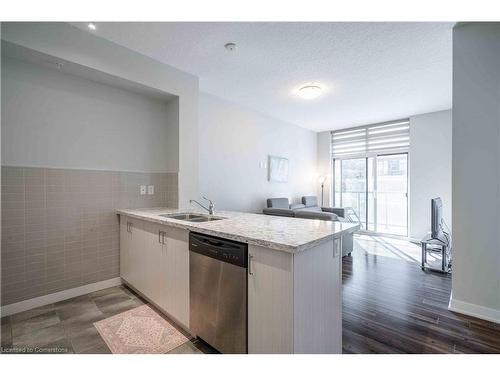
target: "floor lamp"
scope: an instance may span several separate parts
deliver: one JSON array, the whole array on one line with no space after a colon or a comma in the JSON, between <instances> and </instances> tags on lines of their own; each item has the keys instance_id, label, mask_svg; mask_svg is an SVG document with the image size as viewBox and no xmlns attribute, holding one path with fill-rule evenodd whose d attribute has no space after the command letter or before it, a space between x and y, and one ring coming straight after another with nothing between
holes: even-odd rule
<instances>
[{"instance_id":1,"label":"floor lamp","mask_svg":"<svg viewBox=\"0 0 500 375\"><path fill-rule=\"evenodd\" d=\"M325 205L324 204L324 184L326 181L327 177L324 175L320 175L319 177L319 181L321 185L321 206Z\"/></svg>"}]
</instances>

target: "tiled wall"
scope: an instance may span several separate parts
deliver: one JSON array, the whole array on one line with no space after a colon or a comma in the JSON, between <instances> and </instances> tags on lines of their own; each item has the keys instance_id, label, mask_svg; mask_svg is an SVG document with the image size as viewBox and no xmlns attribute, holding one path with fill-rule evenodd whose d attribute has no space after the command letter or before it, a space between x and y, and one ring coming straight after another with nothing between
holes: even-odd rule
<instances>
[{"instance_id":1,"label":"tiled wall","mask_svg":"<svg viewBox=\"0 0 500 375\"><path fill-rule=\"evenodd\" d=\"M119 276L119 217L114 213L115 208L163 207L177 207L178 183L176 173L146 173L15 167L1 166L1 193L2 232L1 245L1 306L31 298ZM139 185L155 185L155 195L139 195Z\"/></svg>"}]
</instances>

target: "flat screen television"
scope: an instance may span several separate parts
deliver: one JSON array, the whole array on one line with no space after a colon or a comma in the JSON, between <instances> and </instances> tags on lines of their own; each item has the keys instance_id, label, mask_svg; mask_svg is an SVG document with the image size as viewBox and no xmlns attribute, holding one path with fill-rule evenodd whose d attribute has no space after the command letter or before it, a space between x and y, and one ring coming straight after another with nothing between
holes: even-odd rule
<instances>
[{"instance_id":1,"label":"flat screen television","mask_svg":"<svg viewBox=\"0 0 500 375\"><path fill-rule=\"evenodd\" d=\"M441 228L442 220L442 203L441 198L438 197L431 200L431 237L434 238L439 238L442 232L442 226Z\"/></svg>"}]
</instances>

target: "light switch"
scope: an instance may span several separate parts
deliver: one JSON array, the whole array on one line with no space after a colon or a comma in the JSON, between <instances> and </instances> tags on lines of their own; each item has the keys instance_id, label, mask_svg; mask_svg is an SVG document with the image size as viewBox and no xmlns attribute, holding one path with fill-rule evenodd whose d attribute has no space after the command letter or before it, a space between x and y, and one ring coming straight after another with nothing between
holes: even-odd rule
<instances>
[{"instance_id":1,"label":"light switch","mask_svg":"<svg viewBox=\"0 0 500 375\"><path fill-rule=\"evenodd\" d=\"M145 195L147 193L147 189L146 185L140 185L140 195Z\"/></svg>"},{"instance_id":2,"label":"light switch","mask_svg":"<svg viewBox=\"0 0 500 375\"><path fill-rule=\"evenodd\" d=\"M148 195L154 195L154 185L149 185L148 188Z\"/></svg>"}]
</instances>

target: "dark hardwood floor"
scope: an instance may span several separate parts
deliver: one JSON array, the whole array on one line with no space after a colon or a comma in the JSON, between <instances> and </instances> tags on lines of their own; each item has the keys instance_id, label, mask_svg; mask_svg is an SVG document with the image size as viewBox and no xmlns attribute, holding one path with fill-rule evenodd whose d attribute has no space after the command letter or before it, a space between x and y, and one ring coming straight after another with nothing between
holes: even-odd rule
<instances>
[{"instance_id":1,"label":"dark hardwood floor","mask_svg":"<svg viewBox=\"0 0 500 375\"><path fill-rule=\"evenodd\" d=\"M447 309L451 288L451 276L432 272L423 272L417 263L373 254L363 250L363 246L357 245L351 257L343 257L343 353L500 353L500 325L451 312Z\"/></svg>"}]
</instances>

